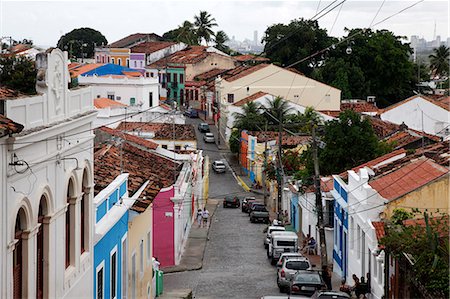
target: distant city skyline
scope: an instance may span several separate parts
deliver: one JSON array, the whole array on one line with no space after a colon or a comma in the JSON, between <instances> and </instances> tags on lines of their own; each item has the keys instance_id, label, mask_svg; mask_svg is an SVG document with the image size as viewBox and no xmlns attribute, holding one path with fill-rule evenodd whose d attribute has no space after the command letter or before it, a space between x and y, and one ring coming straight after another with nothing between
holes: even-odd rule
<instances>
[{"instance_id":1,"label":"distant city skyline","mask_svg":"<svg viewBox=\"0 0 450 299\"><path fill-rule=\"evenodd\" d=\"M231 37L235 36L236 40L248 39L254 41L254 34L257 30L257 40L261 40L267 27L279 23L287 24L293 19L302 17L308 19L332 2L328 1L224 1L218 2L194 1L92 1L10 1L0 0L0 36L11 36L16 39L32 39L36 45L55 46L60 36L80 27L89 27L99 31L111 42L133 33L146 33L153 32L160 35L181 25L184 20L190 20L202 10L208 11L220 26L212 28L214 31L223 30ZM408 39L414 34L429 40L439 34L444 41L448 37L449 19L448 15L449 5L447 1L425 1L385 21L373 29L386 29L392 31L397 35L404 36ZM318 21L321 28L327 29L329 36L346 36L345 28L366 28L383 20L416 2L412 1L383 1L348 1L344 3L340 12L338 7Z\"/></svg>"}]
</instances>

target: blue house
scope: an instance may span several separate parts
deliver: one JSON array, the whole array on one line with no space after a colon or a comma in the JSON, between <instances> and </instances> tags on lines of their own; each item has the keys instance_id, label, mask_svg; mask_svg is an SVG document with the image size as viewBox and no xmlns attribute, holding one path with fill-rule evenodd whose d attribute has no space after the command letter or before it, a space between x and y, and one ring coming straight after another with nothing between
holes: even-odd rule
<instances>
[{"instance_id":1,"label":"blue house","mask_svg":"<svg viewBox=\"0 0 450 299\"><path fill-rule=\"evenodd\" d=\"M297 232L301 231L300 230L299 208L299 204L298 199L299 201L299 195L298 191L294 189L295 190L291 190L290 195L291 193L290 221L291 224L293 229ZM293 186L290 186L289 189L294 188Z\"/></svg>"},{"instance_id":2,"label":"blue house","mask_svg":"<svg viewBox=\"0 0 450 299\"><path fill-rule=\"evenodd\" d=\"M98 67L89 71L82 73L79 75L86 76L94 76L119 75L123 75L127 73L127 72L131 72L133 73L138 72L142 73L142 71L141 70L133 69L119 65L113 64L109 63L111 64L105 64Z\"/></svg>"},{"instance_id":3,"label":"blue house","mask_svg":"<svg viewBox=\"0 0 450 299\"><path fill-rule=\"evenodd\" d=\"M348 265L348 191L345 183L339 176L333 176L334 189L331 192L335 200L334 203L334 236L333 259L333 271L337 273L343 278L347 277Z\"/></svg>"},{"instance_id":4,"label":"blue house","mask_svg":"<svg viewBox=\"0 0 450 299\"><path fill-rule=\"evenodd\" d=\"M108 298L121 298L126 296L127 274L127 247L128 217L128 207L123 203L122 198L128 196L127 184L128 182L128 174L121 174L95 196L94 201L96 222L95 227L94 250L94 291L93 298L99 299ZM96 173L95 178L96 182L105 180L101 175Z\"/></svg>"}]
</instances>

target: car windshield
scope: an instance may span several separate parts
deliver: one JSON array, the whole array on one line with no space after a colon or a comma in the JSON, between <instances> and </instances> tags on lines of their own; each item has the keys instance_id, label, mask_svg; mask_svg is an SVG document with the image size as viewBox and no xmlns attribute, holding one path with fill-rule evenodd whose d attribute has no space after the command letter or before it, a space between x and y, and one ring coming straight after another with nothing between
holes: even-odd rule
<instances>
[{"instance_id":1,"label":"car windshield","mask_svg":"<svg viewBox=\"0 0 450 299\"><path fill-rule=\"evenodd\" d=\"M260 205L256 205L253 210L256 211L263 212L267 212L266 208L265 207Z\"/></svg>"},{"instance_id":2,"label":"car windshield","mask_svg":"<svg viewBox=\"0 0 450 299\"><path fill-rule=\"evenodd\" d=\"M219 161L216 161L215 164L217 166L224 166L224 163Z\"/></svg>"},{"instance_id":3,"label":"car windshield","mask_svg":"<svg viewBox=\"0 0 450 299\"><path fill-rule=\"evenodd\" d=\"M294 247L295 245L295 241L285 241L279 240L281 241L277 241L277 246L284 247Z\"/></svg>"},{"instance_id":4,"label":"car windshield","mask_svg":"<svg viewBox=\"0 0 450 299\"><path fill-rule=\"evenodd\" d=\"M205 136L208 137L213 137L214 136L213 133L206 133Z\"/></svg>"},{"instance_id":5,"label":"car windshield","mask_svg":"<svg viewBox=\"0 0 450 299\"><path fill-rule=\"evenodd\" d=\"M285 266L287 269L298 270L307 270L309 267L309 263L306 261L288 261Z\"/></svg>"},{"instance_id":6,"label":"car windshield","mask_svg":"<svg viewBox=\"0 0 450 299\"><path fill-rule=\"evenodd\" d=\"M272 233L274 231L283 231L286 229L273 228L269 230L269 233Z\"/></svg>"},{"instance_id":7,"label":"car windshield","mask_svg":"<svg viewBox=\"0 0 450 299\"><path fill-rule=\"evenodd\" d=\"M313 272L309 273L300 273L295 276L294 280L295 282L306 283L321 283L321 281L320 276L316 273Z\"/></svg>"}]
</instances>

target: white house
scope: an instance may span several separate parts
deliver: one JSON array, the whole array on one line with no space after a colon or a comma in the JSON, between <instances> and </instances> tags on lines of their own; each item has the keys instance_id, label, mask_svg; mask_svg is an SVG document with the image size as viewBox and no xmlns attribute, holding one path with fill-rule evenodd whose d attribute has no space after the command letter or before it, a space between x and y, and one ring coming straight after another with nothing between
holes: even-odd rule
<instances>
[{"instance_id":1,"label":"white house","mask_svg":"<svg viewBox=\"0 0 450 299\"><path fill-rule=\"evenodd\" d=\"M68 90L70 78L66 63L68 59L67 53L55 48L51 53L37 55L38 78L37 87L38 95L3 100L3 113L10 119L23 125L25 129L19 134L1 141L8 146L1 146L1 197L2 224L0 254L0 293L2 298L84 298L91 297L93 293L93 213L92 209L93 191L93 140L92 125L96 113L93 106L92 93L90 87Z\"/></svg>"},{"instance_id":2,"label":"white house","mask_svg":"<svg viewBox=\"0 0 450 299\"><path fill-rule=\"evenodd\" d=\"M405 123L409 128L446 138L450 135L450 106L447 102L435 100L422 95L415 95L400 102L392 105L383 110L380 115L382 120L386 120L396 124L400 124Z\"/></svg>"},{"instance_id":3,"label":"white house","mask_svg":"<svg viewBox=\"0 0 450 299\"><path fill-rule=\"evenodd\" d=\"M94 97L103 98L108 98L119 102L125 105L136 106L141 110L145 110L159 105L159 84L157 78L137 77L131 77L123 75L97 76L78 76L78 83L81 85L88 85L92 86L92 92Z\"/></svg>"},{"instance_id":4,"label":"white house","mask_svg":"<svg viewBox=\"0 0 450 299\"><path fill-rule=\"evenodd\" d=\"M259 91L251 95L229 105L225 111L221 111L220 125L221 133L225 136L225 140L228 142L236 118L234 113L243 113L243 106L249 102L254 102L254 103L263 107L269 107L269 103L274 101L277 96L261 91ZM292 101L288 101L288 105L290 109L290 114L304 113L307 108ZM323 121L327 121L335 118L332 117L323 113L318 112Z\"/></svg>"}]
</instances>

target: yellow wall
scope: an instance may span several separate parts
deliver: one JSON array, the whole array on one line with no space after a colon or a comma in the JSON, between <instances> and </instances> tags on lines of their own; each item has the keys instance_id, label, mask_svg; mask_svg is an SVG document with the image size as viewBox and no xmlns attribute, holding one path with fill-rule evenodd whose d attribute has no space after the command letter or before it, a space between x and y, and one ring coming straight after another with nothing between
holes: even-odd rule
<instances>
[{"instance_id":1,"label":"yellow wall","mask_svg":"<svg viewBox=\"0 0 450 299\"><path fill-rule=\"evenodd\" d=\"M407 211L412 211L411 207L418 208L422 214L417 214L416 217L421 218L425 209L428 209L428 213L437 213L439 208L439 213L450 213L449 208L449 176L447 175L440 179L432 182L388 204L385 211L388 218L391 217L395 208L401 208Z\"/></svg>"},{"instance_id":2,"label":"yellow wall","mask_svg":"<svg viewBox=\"0 0 450 299\"><path fill-rule=\"evenodd\" d=\"M114 59L114 64L118 64L118 59L121 59L121 66L127 67L127 58L129 61L130 54L130 50L128 49L115 48L111 48L109 54L111 63L112 63L112 59Z\"/></svg>"},{"instance_id":3,"label":"yellow wall","mask_svg":"<svg viewBox=\"0 0 450 299\"><path fill-rule=\"evenodd\" d=\"M194 64L186 64L186 81L194 80L192 79L199 74L209 71L215 68L222 69L231 69L235 67L235 62L233 58L214 53L210 53L206 58L198 63Z\"/></svg>"},{"instance_id":4,"label":"yellow wall","mask_svg":"<svg viewBox=\"0 0 450 299\"><path fill-rule=\"evenodd\" d=\"M132 271L132 254L135 253L136 259L136 298L147 298L147 285L150 284L150 295L152 291L152 247L153 230L152 225L152 208L150 205L146 210L146 211L133 218L133 220L128 223L129 227L128 236L128 298L132 298ZM141 271L140 262L140 242L143 241L144 265L143 271ZM150 232L150 259L147 259L147 233Z\"/></svg>"},{"instance_id":5,"label":"yellow wall","mask_svg":"<svg viewBox=\"0 0 450 299\"><path fill-rule=\"evenodd\" d=\"M259 91L263 91L276 96L280 96L287 100L305 107L312 107L319 111L324 110L329 110L336 111L340 110L340 101L341 91L335 88L320 82L290 71L288 71L274 65L270 65L253 73L239 79L230 82L223 80L221 82L220 100L222 104L228 105L227 100L227 93L234 94L234 103L250 95ZM246 90L249 86L249 91Z\"/></svg>"}]
</instances>

